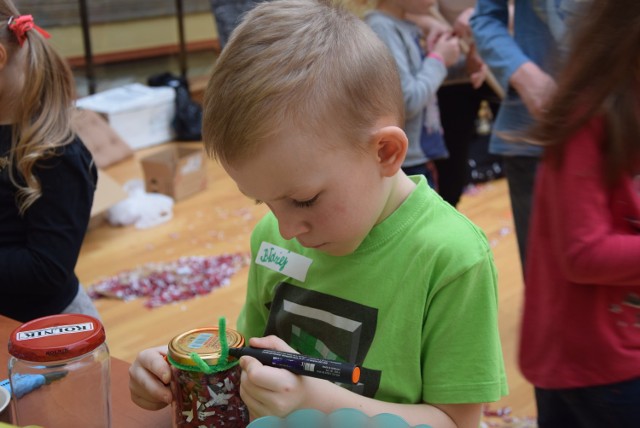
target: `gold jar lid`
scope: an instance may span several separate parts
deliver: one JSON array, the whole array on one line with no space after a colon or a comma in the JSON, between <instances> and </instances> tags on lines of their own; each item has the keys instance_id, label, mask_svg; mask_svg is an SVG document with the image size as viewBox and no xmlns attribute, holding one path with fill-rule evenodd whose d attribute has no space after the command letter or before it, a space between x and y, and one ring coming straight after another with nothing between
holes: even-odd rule
<instances>
[{"instance_id":1,"label":"gold jar lid","mask_svg":"<svg viewBox=\"0 0 640 428\"><path fill-rule=\"evenodd\" d=\"M222 351L219 336L219 329L216 327L210 327L196 329L180 334L175 337L170 341L168 354L170 358L179 364L191 366L197 366L190 355L194 352L199 355L206 364L212 366L217 364ZM227 328L226 331L227 342L229 347L242 347L244 344L244 338L239 332Z\"/></svg>"}]
</instances>

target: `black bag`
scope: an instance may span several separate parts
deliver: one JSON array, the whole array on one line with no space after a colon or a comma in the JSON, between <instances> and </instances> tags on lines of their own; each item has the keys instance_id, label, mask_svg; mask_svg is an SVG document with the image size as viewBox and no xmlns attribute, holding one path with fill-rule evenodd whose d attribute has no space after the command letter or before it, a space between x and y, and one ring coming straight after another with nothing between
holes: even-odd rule
<instances>
[{"instance_id":1,"label":"black bag","mask_svg":"<svg viewBox=\"0 0 640 428\"><path fill-rule=\"evenodd\" d=\"M148 82L148 86L168 86L173 87L176 93L175 102L176 113L172 124L176 135L176 139L180 141L198 141L202 139L201 131L202 125L202 107L191 98L188 82L183 78L168 72L149 77Z\"/></svg>"}]
</instances>

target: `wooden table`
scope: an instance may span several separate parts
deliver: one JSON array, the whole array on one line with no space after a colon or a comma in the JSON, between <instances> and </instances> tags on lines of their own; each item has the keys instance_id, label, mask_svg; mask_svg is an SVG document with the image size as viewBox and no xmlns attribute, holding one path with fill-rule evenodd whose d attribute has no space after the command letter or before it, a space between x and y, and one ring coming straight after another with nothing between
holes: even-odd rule
<instances>
[{"instance_id":1,"label":"wooden table","mask_svg":"<svg viewBox=\"0 0 640 428\"><path fill-rule=\"evenodd\" d=\"M128 371L130 365L126 362L111 356L111 425L115 428L142 428L146 427L161 428L171 428L171 414L170 407L157 411L148 411L140 408L131 401L129 392L128 383L129 378ZM8 378L8 366L9 354L6 346L12 331L21 324L17 321L0 315L0 341L3 345L0 351L0 379Z\"/></svg>"}]
</instances>

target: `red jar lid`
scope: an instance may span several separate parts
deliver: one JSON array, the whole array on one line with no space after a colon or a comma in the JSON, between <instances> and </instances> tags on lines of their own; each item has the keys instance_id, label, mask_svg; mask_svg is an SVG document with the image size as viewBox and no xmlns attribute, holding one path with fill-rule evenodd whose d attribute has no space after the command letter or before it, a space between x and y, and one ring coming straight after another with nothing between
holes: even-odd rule
<instances>
[{"instance_id":1,"label":"red jar lid","mask_svg":"<svg viewBox=\"0 0 640 428\"><path fill-rule=\"evenodd\" d=\"M9 353L19 359L36 362L60 361L80 356L92 351L103 343L106 337L104 329L100 321L93 317L82 314L61 314L40 318L30 321L15 329L12 333L9 340Z\"/></svg>"}]
</instances>

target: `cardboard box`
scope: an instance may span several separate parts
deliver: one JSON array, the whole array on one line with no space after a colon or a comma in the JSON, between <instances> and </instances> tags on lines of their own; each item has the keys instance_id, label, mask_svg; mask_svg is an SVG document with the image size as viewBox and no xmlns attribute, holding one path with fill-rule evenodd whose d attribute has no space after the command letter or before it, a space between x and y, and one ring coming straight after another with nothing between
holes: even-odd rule
<instances>
[{"instance_id":1,"label":"cardboard box","mask_svg":"<svg viewBox=\"0 0 640 428\"><path fill-rule=\"evenodd\" d=\"M127 158L133 156L133 151L129 146L113 129L100 114L89 110L81 110L75 109L72 114L72 128L81 139L92 155L96 165L99 168L105 168L111 165Z\"/></svg>"},{"instance_id":2,"label":"cardboard box","mask_svg":"<svg viewBox=\"0 0 640 428\"><path fill-rule=\"evenodd\" d=\"M204 151L200 148L193 148L172 146L141 159L141 164L144 174L146 191L150 193L156 192L170 196L176 201L186 198L205 189L207 185L205 157Z\"/></svg>"},{"instance_id":3,"label":"cardboard box","mask_svg":"<svg viewBox=\"0 0 640 428\"><path fill-rule=\"evenodd\" d=\"M102 170L98 169L98 182L94 197L88 229L92 229L100 224L105 220L108 209L117 203L127 198L127 194L120 184L105 172Z\"/></svg>"},{"instance_id":4,"label":"cardboard box","mask_svg":"<svg viewBox=\"0 0 640 428\"><path fill-rule=\"evenodd\" d=\"M134 150L162 143L173 139L175 134L172 123L175 115L175 90L170 87L150 87L136 83L112 89L93 95L81 98L76 101L76 106L81 109L92 110L104 116L109 124L124 141Z\"/></svg>"}]
</instances>

